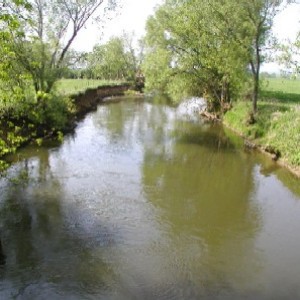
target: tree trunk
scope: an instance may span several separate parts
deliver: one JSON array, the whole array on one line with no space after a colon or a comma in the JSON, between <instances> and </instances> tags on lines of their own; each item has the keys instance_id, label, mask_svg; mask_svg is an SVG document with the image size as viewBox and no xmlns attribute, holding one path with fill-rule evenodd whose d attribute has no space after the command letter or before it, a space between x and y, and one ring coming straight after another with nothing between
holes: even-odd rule
<instances>
[{"instance_id":1,"label":"tree trunk","mask_svg":"<svg viewBox=\"0 0 300 300\"><path fill-rule=\"evenodd\" d=\"M255 48L255 56L254 61L251 62L251 66L253 77L253 85L254 83L253 92L253 113L254 115L257 111L257 105L259 89L260 70L261 62L260 46L259 39L262 33L262 29L261 29L263 24L264 23L260 22L257 27L256 31Z\"/></svg>"},{"instance_id":2,"label":"tree trunk","mask_svg":"<svg viewBox=\"0 0 300 300\"><path fill-rule=\"evenodd\" d=\"M256 72L253 76L254 85L252 99L253 111L254 115L257 111L257 105L259 89L259 73Z\"/></svg>"},{"instance_id":3,"label":"tree trunk","mask_svg":"<svg viewBox=\"0 0 300 300\"><path fill-rule=\"evenodd\" d=\"M253 113L254 115L257 111L257 105L259 89L260 68L261 62L260 51L258 42L257 41L255 52L256 50L255 57L255 63L253 60L251 61L250 62L253 79L253 88L252 97Z\"/></svg>"}]
</instances>

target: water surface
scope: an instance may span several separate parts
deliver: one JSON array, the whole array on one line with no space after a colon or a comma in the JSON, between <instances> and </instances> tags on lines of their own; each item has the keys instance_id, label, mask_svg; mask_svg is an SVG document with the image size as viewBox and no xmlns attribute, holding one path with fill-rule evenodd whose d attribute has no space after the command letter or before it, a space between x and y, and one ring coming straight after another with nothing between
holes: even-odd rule
<instances>
[{"instance_id":1,"label":"water surface","mask_svg":"<svg viewBox=\"0 0 300 300\"><path fill-rule=\"evenodd\" d=\"M5 262L0 268L0 299L7 299L300 299L300 197L299 180L262 155L244 149L242 141L216 124L209 124L182 115L179 110L160 101L124 100L104 103L79 123L75 133L66 137L62 145L37 148L31 145L9 159L15 161L5 178L0 179L0 233Z\"/></svg>"}]
</instances>

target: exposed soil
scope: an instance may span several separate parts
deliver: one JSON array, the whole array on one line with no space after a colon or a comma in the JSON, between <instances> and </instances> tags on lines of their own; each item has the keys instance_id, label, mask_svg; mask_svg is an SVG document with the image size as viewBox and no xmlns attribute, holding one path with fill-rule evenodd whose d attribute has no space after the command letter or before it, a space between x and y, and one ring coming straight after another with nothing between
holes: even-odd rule
<instances>
[{"instance_id":1,"label":"exposed soil","mask_svg":"<svg viewBox=\"0 0 300 300\"><path fill-rule=\"evenodd\" d=\"M97 105L103 101L106 97L119 96L124 95L124 92L128 90L131 87L128 85L122 85L118 86L103 86L98 88L92 89L88 89L83 93L76 94L71 96L72 99L74 99L74 103L76 107L77 111L76 113L76 117L79 118L85 115L86 113L96 109Z\"/></svg>"}]
</instances>

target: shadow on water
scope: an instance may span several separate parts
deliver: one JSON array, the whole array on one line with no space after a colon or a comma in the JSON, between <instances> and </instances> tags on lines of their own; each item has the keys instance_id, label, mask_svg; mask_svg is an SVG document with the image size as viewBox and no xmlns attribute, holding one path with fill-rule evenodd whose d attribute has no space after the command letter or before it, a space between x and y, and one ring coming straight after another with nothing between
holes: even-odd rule
<instances>
[{"instance_id":1,"label":"shadow on water","mask_svg":"<svg viewBox=\"0 0 300 300\"><path fill-rule=\"evenodd\" d=\"M174 131L174 135L178 136L178 142L184 144L193 144L205 147L205 148L209 148L213 151L231 151L231 152L235 150L235 145L231 142L230 138L226 135L223 129L219 124L211 123L204 123L200 128L191 123L178 122L176 125L177 129Z\"/></svg>"}]
</instances>

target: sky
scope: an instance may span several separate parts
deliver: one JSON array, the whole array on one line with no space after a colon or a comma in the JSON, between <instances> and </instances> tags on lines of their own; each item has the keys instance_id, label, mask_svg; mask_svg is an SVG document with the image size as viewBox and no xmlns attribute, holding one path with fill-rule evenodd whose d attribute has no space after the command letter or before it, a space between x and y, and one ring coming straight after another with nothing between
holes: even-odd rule
<instances>
[{"instance_id":1,"label":"sky","mask_svg":"<svg viewBox=\"0 0 300 300\"><path fill-rule=\"evenodd\" d=\"M104 43L112 36L120 36L124 31L128 33L134 32L136 37L139 38L145 34L145 24L148 17L154 13L155 7L163 2L163 0L122 0L122 6L113 18L105 23L104 27L101 31L96 25L89 24L87 28L82 30L79 34L73 45L73 48L79 51L92 51L94 45L101 42ZM284 40L288 38L292 40L296 37L296 32L300 30L300 4L291 4L284 10L275 17L273 29L274 33L280 40ZM274 72L278 71L278 65L274 64L265 64L262 69L262 71Z\"/></svg>"},{"instance_id":2,"label":"sky","mask_svg":"<svg viewBox=\"0 0 300 300\"><path fill-rule=\"evenodd\" d=\"M298 4L291 4L288 6L280 13L275 17L273 28L274 33L281 39L290 38L292 39L295 38L296 34L300 29L300 5Z\"/></svg>"},{"instance_id":3,"label":"sky","mask_svg":"<svg viewBox=\"0 0 300 300\"><path fill-rule=\"evenodd\" d=\"M273 27L273 33L279 40L283 42L288 39L292 41L295 40L297 32L300 31L300 4L290 4L281 12L275 17ZM270 73L274 72L276 73L280 71L280 67L275 63L267 63L262 66L261 71L271 72Z\"/></svg>"},{"instance_id":4,"label":"sky","mask_svg":"<svg viewBox=\"0 0 300 300\"><path fill-rule=\"evenodd\" d=\"M88 28L83 30L79 34L76 40L73 45L76 50L85 51L91 51L94 45L98 43L107 41L111 36L121 36L124 30L127 34L128 33L134 32L138 39L140 37L145 34L145 26L147 18L154 13L154 8L163 1L161 0L122 0L122 6L111 20L106 21L103 30L99 30L94 24L89 24Z\"/></svg>"}]
</instances>

